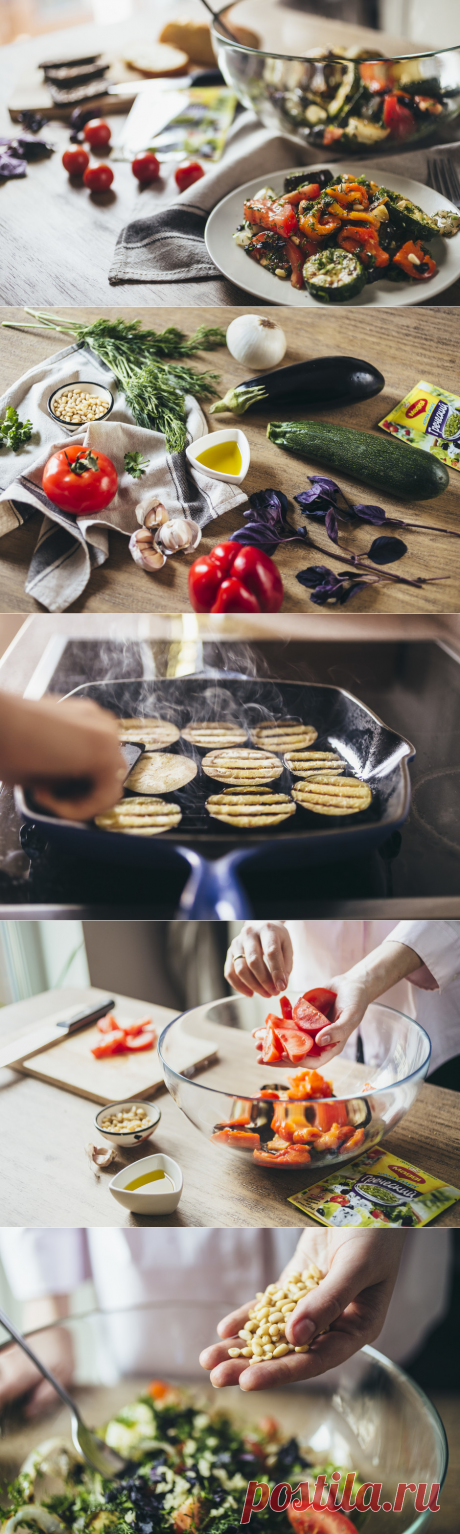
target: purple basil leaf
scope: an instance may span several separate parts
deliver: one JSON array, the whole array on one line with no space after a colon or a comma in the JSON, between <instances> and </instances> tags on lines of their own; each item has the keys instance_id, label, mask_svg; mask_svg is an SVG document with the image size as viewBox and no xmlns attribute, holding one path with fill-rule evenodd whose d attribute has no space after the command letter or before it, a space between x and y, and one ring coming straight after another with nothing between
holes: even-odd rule
<instances>
[{"instance_id":1,"label":"purple basil leaf","mask_svg":"<svg viewBox=\"0 0 460 1534\"><path fill-rule=\"evenodd\" d=\"M316 501L322 504L325 510L331 503L331 494L325 496L319 486L310 490L303 491L292 498L301 506L309 506Z\"/></svg>"},{"instance_id":2,"label":"purple basil leaf","mask_svg":"<svg viewBox=\"0 0 460 1534\"><path fill-rule=\"evenodd\" d=\"M25 158L21 157L14 153L7 147L3 152L0 149L0 178L8 179L25 177L27 173L27 164Z\"/></svg>"},{"instance_id":3,"label":"purple basil leaf","mask_svg":"<svg viewBox=\"0 0 460 1534\"><path fill-rule=\"evenodd\" d=\"M336 544L338 543L338 530L337 517L331 507L326 513L325 526L328 537Z\"/></svg>"},{"instance_id":4,"label":"purple basil leaf","mask_svg":"<svg viewBox=\"0 0 460 1534\"><path fill-rule=\"evenodd\" d=\"M34 134L37 133L47 124L48 120L43 114L29 109L26 109L18 114L18 119L28 131Z\"/></svg>"},{"instance_id":5,"label":"purple basil leaf","mask_svg":"<svg viewBox=\"0 0 460 1534\"><path fill-rule=\"evenodd\" d=\"M371 522L376 525L380 525L385 522L386 516L384 509L378 506L356 503L351 509L360 519Z\"/></svg>"},{"instance_id":6,"label":"purple basil leaf","mask_svg":"<svg viewBox=\"0 0 460 1534\"><path fill-rule=\"evenodd\" d=\"M338 598L340 605L344 605L353 595L361 590L371 583L364 580L360 580L358 581L353 581L347 588L343 586Z\"/></svg>"},{"instance_id":7,"label":"purple basil leaf","mask_svg":"<svg viewBox=\"0 0 460 1534\"><path fill-rule=\"evenodd\" d=\"M249 503L252 508L268 519L275 520L281 519L284 523L287 519L288 505L288 500L283 492L270 489L253 493L249 498Z\"/></svg>"},{"instance_id":8,"label":"purple basil leaf","mask_svg":"<svg viewBox=\"0 0 460 1534\"><path fill-rule=\"evenodd\" d=\"M311 589L317 589L322 588L329 594L340 588L340 583L333 572L328 567L322 566L310 566L297 574L296 579L302 584Z\"/></svg>"},{"instance_id":9,"label":"purple basil leaf","mask_svg":"<svg viewBox=\"0 0 460 1534\"><path fill-rule=\"evenodd\" d=\"M407 551L407 545L398 538L384 535L375 539L368 552L368 557L374 562L382 565L394 562L400 559Z\"/></svg>"},{"instance_id":10,"label":"purple basil leaf","mask_svg":"<svg viewBox=\"0 0 460 1534\"><path fill-rule=\"evenodd\" d=\"M334 481L326 477L314 475L315 476L308 476L311 484L321 487L322 491L329 495L341 494L340 488Z\"/></svg>"}]
</instances>

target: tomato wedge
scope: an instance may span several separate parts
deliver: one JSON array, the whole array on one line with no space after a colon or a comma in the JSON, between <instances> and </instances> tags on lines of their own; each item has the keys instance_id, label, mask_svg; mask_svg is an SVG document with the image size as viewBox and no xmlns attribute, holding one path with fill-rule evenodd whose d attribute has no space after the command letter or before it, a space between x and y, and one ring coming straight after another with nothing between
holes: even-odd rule
<instances>
[{"instance_id":1,"label":"tomato wedge","mask_svg":"<svg viewBox=\"0 0 460 1534\"><path fill-rule=\"evenodd\" d=\"M304 994L304 999L312 1005L319 1013L327 1018L330 1016L336 997L336 993L328 989L318 987L310 990Z\"/></svg>"},{"instance_id":2,"label":"tomato wedge","mask_svg":"<svg viewBox=\"0 0 460 1534\"><path fill-rule=\"evenodd\" d=\"M97 1029L102 1033L110 1033L118 1029L118 1025L115 1018L112 1014L108 1013L97 1021Z\"/></svg>"},{"instance_id":3,"label":"tomato wedge","mask_svg":"<svg viewBox=\"0 0 460 1534\"><path fill-rule=\"evenodd\" d=\"M296 1534L351 1534L353 1527L348 1518L338 1510L324 1508L299 1510L290 1506L285 1509L290 1522Z\"/></svg>"},{"instance_id":4,"label":"tomato wedge","mask_svg":"<svg viewBox=\"0 0 460 1534\"><path fill-rule=\"evenodd\" d=\"M124 1052L127 1046L126 1045L125 1035L123 1031L117 1029L109 1033L104 1034L101 1039L90 1051L96 1059L104 1058L118 1052Z\"/></svg>"},{"instance_id":5,"label":"tomato wedge","mask_svg":"<svg viewBox=\"0 0 460 1534\"><path fill-rule=\"evenodd\" d=\"M283 1047L280 1042L273 1026L267 1026L263 1043L262 1058L262 1063L274 1063L279 1062L283 1054ZM276 1019L277 1023L280 1020Z\"/></svg>"},{"instance_id":6,"label":"tomato wedge","mask_svg":"<svg viewBox=\"0 0 460 1534\"><path fill-rule=\"evenodd\" d=\"M280 999L280 1006L283 1017L285 1020L292 1019L293 1011L291 1002L287 996L282 996Z\"/></svg>"},{"instance_id":7,"label":"tomato wedge","mask_svg":"<svg viewBox=\"0 0 460 1534\"><path fill-rule=\"evenodd\" d=\"M124 1033L129 1036L134 1036L144 1030L149 1030L151 1033L155 1031L150 1015L124 1024L122 1026Z\"/></svg>"},{"instance_id":8,"label":"tomato wedge","mask_svg":"<svg viewBox=\"0 0 460 1534\"><path fill-rule=\"evenodd\" d=\"M309 1054L313 1047L313 1041L307 1034L292 1027L286 1027L280 1026L276 1031L277 1037L283 1045L284 1056L294 1064L298 1064Z\"/></svg>"},{"instance_id":9,"label":"tomato wedge","mask_svg":"<svg viewBox=\"0 0 460 1534\"><path fill-rule=\"evenodd\" d=\"M157 1037L155 1032L148 1033L144 1031L135 1035L124 1035L126 1049L130 1051L141 1051L151 1049L155 1046Z\"/></svg>"}]
</instances>

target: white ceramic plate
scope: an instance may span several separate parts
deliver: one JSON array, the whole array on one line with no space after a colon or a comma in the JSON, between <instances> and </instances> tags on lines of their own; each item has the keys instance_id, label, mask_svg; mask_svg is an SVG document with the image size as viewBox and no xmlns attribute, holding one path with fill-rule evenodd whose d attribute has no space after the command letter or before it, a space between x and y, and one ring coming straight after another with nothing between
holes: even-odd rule
<instances>
[{"instance_id":1,"label":"white ceramic plate","mask_svg":"<svg viewBox=\"0 0 460 1534\"><path fill-rule=\"evenodd\" d=\"M243 221L243 204L247 197L252 197L263 184L272 186L274 191L283 193L285 175L298 173L301 167L295 166L290 170L278 171L272 175L260 176L243 185L227 196L212 212L206 226L205 235L208 252L223 274L236 284L261 300L275 304L339 309L340 305L327 306L320 303L305 290L294 289L289 282L279 279L246 256L244 249L236 244L232 237L237 225ZM428 245L439 269L435 277L427 282L400 284L383 279L368 285L347 306L396 306L420 303L443 291L460 277L460 234L448 240L437 235ZM459 210L445 198L420 183L368 164L358 165L349 161L330 164L334 174L343 172L366 176L409 198L429 214L444 208L458 215ZM306 174L313 180L317 166L306 166Z\"/></svg>"}]
</instances>

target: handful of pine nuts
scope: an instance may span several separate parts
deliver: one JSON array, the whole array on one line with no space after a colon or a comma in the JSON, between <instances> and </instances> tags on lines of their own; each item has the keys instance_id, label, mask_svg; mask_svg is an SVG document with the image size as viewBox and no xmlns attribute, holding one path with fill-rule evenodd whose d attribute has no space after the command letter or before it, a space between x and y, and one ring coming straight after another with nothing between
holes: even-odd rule
<instances>
[{"instance_id":1,"label":"handful of pine nuts","mask_svg":"<svg viewBox=\"0 0 460 1534\"><path fill-rule=\"evenodd\" d=\"M263 1293L259 1291L244 1328L238 1334L242 1342L241 1347L230 1347L228 1351L230 1358L242 1357L252 1364L280 1358L290 1353L308 1353L310 1344L295 1346L286 1340L285 1329L289 1317L294 1311L299 1300L319 1285L324 1275L315 1264L311 1263L305 1271L291 1273L282 1284L270 1284Z\"/></svg>"}]
</instances>

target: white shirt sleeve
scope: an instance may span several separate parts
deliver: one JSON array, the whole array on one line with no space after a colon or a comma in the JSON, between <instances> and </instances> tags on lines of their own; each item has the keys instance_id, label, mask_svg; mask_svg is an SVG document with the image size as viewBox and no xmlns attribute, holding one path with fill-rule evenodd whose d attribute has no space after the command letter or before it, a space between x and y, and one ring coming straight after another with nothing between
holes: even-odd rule
<instances>
[{"instance_id":1,"label":"white shirt sleeve","mask_svg":"<svg viewBox=\"0 0 460 1534\"><path fill-rule=\"evenodd\" d=\"M88 1251L86 1230L79 1228L14 1228L0 1227L0 1255L11 1290L18 1300L25 1301L49 1295L66 1294L91 1275Z\"/></svg>"},{"instance_id":2,"label":"white shirt sleeve","mask_svg":"<svg viewBox=\"0 0 460 1534\"><path fill-rule=\"evenodd\" d=\"M460 974L460 920L429 920L427 921L401 921L383 941L397 941L413 949L422 960L428 975L434 978L437 988L441 991L451 984ZM428 976L424 979L422 972L414 971L410 978L413 984L429 989L431 984Z\"/></svg>"}]
</instances>

